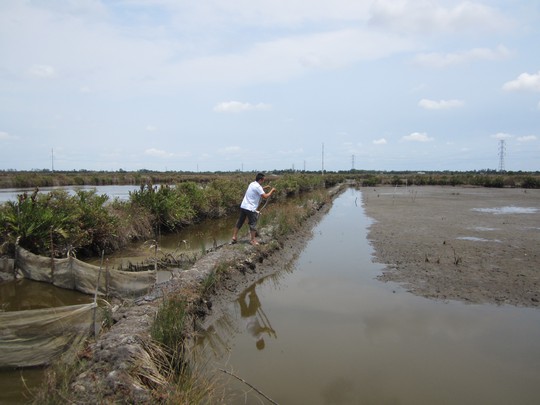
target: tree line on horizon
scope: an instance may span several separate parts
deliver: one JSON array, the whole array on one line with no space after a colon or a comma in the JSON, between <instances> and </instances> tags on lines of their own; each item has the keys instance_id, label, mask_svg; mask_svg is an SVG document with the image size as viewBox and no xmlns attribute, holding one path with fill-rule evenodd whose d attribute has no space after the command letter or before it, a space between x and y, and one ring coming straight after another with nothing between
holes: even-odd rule
<instances>
[{"instance_id":1,"label":"tree line on horizon","mask_svg":"<svg viewBox=\"0 0 540 405\"><path fill-rule=\"evenodd\" d=\"M117 171L92 171L88 170L54 171L45 169L28 171L6 170L0 171L0 189L13 188L22 188L76 186L134 185L151 184L172 184L189 181L204 184L220 178L234 178L254 177L254 172L207 172L167 171L163 172L144 169L129 172L121 169ZM267 175L281 176L298 174L307 175L335 175L354 180L363 185L370 186L389 184L396 185L406 184L427 185L467 185L487 187L507 187L540 188L540 171L533 172L484 170L465 171L383 171L350 169L346 171L308 171L278 170L266 171Z\"/></svg>"}]
</instances>

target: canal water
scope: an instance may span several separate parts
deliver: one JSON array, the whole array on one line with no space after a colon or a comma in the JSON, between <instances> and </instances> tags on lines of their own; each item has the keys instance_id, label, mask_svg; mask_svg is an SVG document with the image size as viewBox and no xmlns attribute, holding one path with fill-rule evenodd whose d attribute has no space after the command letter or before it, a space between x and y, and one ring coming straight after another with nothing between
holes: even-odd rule
<instances>
[{"instance_id":1,"label":"canal water","mask_svg":"<svg viewBox=\"0 0 540 405\"><path fill-rule=\"evenodd\" d=\"M65 190L71 195L75 195L76 192L80 190L85 190L87 191L94 190L98 195L107 194L112 202L116 197L121 201L125 201L129 199L129 193L140 189L140 185L108 185L104 186L69 186L47 187L39 187L39 193L47 193L54 190ZM0 204L10 201L17 201L17 196L25 192L31 194L36 188L7 188L5 189L0 189Z\"/></svg>"},{"instance_id":2,"label":"canal water","mask_svg":"<svg viewBox=\"0 0 540 405\"><path fill-rule=\"evenodd\" d=\"M330 212L314 229L312 238L300 256L286 269L251 286L232 302L221 318L208 327L199 346L202 352L199 359L206 364L206 371L217 376L228 391L230 405L267 403L257 391L281 404L538 404L540 396L540 311L534 309L435 301L415 296L396 285L375 280L384 266L372 262L373 252L367 237L368 228L372 221L363 212L360 192L349 190L336 199Z\"/></svg>"}]
</instances>

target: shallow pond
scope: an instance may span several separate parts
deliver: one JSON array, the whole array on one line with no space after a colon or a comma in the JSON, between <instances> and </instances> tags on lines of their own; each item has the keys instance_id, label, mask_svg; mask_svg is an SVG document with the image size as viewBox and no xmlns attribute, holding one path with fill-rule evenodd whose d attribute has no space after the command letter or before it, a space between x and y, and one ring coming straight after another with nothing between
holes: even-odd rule
<instances>
[{"instance_id":1,"label":"shallow pond","mask_svg":"<svg viewBox=\"0 0 540 405\"><path fill-rule=\"evenodd\" d=\"M434 301L414 296L398 286L375 280L383 267L372 262L372 249L367 239L367 229L371 221L363 212L360 192L350 190L336 199L330 212L314 229L313 237L299 257L289 268L250 287L231 303L224 316L209 327L200 345L204 349L199 362L205 363L207 372L216 373L230 391L230 404L266 403L247 382L279 404L354 404L363 403L386 404L537 404L540 392L540 310L506 306L478 305ZM219 371L221 368L246 381Z\"/></svg>"}]
</instances>

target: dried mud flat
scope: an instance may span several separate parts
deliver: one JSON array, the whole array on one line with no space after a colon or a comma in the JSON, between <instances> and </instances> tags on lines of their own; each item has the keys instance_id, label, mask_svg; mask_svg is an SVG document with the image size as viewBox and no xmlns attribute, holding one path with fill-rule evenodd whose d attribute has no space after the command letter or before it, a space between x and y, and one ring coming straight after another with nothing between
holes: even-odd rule
<instances>
[{"instance_id":1,"label":"dried mud flat","mask_svg":"<svg viewBox=\"0 0 540 405\"><path fill-rule=\"evenodd\" d=\"M379 187L362 190L363 205L367 215L375 221L370 227L368 237L375 251L374 261L387 265L379 279L398 283L414 294L441 300L457 300L472 303L485 303L506 304L523 307L540 307L540 190L421 186L423 187Z\"/></svg>"}]
</instances>

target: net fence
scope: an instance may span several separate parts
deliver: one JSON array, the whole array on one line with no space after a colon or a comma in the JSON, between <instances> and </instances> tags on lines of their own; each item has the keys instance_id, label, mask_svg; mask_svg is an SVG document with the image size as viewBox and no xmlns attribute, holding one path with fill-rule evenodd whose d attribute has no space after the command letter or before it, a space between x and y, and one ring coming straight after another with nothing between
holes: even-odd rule
<instances>
[{"instance_id":1,"label":"net fence","mask_svg":"<svg viewBox=\"0 0 540 405\"><path fill-rule=\"evenodd\" d=\"M52 308L7 312L0 312L0 368L43 366L49 364L53 359L74 347L94 330L95 311L98 305L93 301L92 303Z\"/></svg>"},{"instance_id":2,"label":"net fence","mask_svg":"<svg viewBox=\"0 0 540 405\"><path fill-rule=\"evenodd\" d=\"M131 296L139 296L148 292L154 285L156 281L156 271L152 270L136 272L131 272L106 268L100 271L100 267L83 262L72 256L60 259L43 257L32 253L19 246L17 248L16 266L22 273L24 277L32 280L50 283L58 287L76 290L86 294L94 294L99 281L98 293L102 295L122 297Z\"/></svg>"},{"instance_id":3,"label":"net fence","mask_svg":"<svg viewBox=\"0 0 540 405\"><path fill-rule=\"evenodd\" d=\"M56 307L50 308L0 312L0 368L29 367L47 365L56 357L67 352L92 333L96 333L97 317L97 296L136 297L147 293L156 283L156 271L129 272L92 265L71 257L56 259L36 255L18 246L16 253L15 266L25 278L36 281L49 283L61 288L76 290L83 293L95 295L92 303Z\"/></svg>"}]
</instances>

